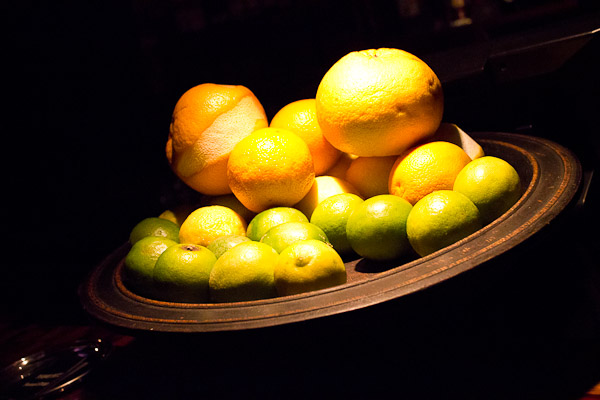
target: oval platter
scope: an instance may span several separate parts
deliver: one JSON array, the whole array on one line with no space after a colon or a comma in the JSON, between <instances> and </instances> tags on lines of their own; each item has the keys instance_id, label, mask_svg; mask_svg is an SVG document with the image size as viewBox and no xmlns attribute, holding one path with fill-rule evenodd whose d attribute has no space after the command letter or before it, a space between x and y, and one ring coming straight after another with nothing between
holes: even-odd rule
<instances>
[{"instance_id":1,"label":"oval platter","mask_svg":"<svg viewBox=\"0 0 600 400\"><path fill-rule=\"evenodd\" d=\"M539 231L557 216L571 201L577 192L581 178L581 166L576 157L566 148L547 139L510 133L480 132L470 134L483 148L486 154L500 157L512 164L520 175L524 193L518 202L501 217L460 241L425 257L400 260L390 264L375 263L360 259L346 262L348 281L344 285L303 294L256 301L219 304L189 304L164 302L143 298L127 290L120 278L124 259L130 245L124 244L103 260L79 287L79 297L83 307L91 316L105 323L130 330L169 332L203 332L237 330L265 327L318 318L367 307L419 291L456 276L481 264L509 250Z\"/></svg>"}]
</instances>

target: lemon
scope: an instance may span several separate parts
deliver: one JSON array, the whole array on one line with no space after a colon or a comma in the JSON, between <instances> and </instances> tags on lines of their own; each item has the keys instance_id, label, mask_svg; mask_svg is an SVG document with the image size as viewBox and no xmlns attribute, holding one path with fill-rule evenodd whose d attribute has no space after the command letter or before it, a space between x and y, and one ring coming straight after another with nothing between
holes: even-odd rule
<instances>
[{"instance_id":1,"label":"lemon","mask_svg":"<svg viewBox=\"0 0 600 400\"><path fill-rule=\"evenodd\" d=\"M404 199L393 195L385 194L372 197L357 205L347 221L346 230L348 240L353 250L362 257L375 260L389 260L399 258L410 250L406 229L406 222L412 207L410 203Z\"/></svg>"},{"instance_id":2,"label":"lemon","mask_svg":"<svg viewBox=\"0 0 600 400\"><path fill-rule=\"evenodd\" d=\"M175 241L179 241L179 227L175 222L157 217L150 217L144 219L137 223L131 231L129 237L129 241L132 245L141 239L148 236L162 237L170 239Z\"/></svg>"},{"instance_id":3,"label":"lemon","mask_svg":"<svg viewBox=\"0 0 600 400\"><path fill-rule=\"evenodd\" d=\"M312 213L319 203L325 199L336 194L345 193L353 193L357 195L360 195L359 191L351 184L344 179L333 177L334 176L323 175L315 178L312 186L304 198L294 206L301 211L310 219Z\"/></svg>"},{"instance_id":4,"label":"lemon","mask_svg":"<svg viewBox=\"0 0 600 400\"><path fill-rule=\"evenodd\" d=\"M212 251L217 258L218 258L228 250L240 243L252 240L246 236L242 235L228 235L226 236L222 236L212 241L207 247L208 249Z\"/></svg>"},{"instance_id":5,"label":"lemon","mask_svg":"<svg viewBox=\"0 0 600 400\"><path fill-rule=\"evenodd\" d=\"M329 241L326 235L321 228L309 222L287 222L271 228L261 239L261 242L269 245L279 253L280 253L290 245L301 240L313 239L322 241L329 244Z\"/></svg>"},{"instance_id":6,"label":"lemon","mask_svg":"<svg viewBox=\"0 0 600 400\"><path fill-rule=\"evenodd\" d=\"M311 217L310 222L323 230L335 250L342 256L352 253L352 248L348 240L346 232L346 227L348 219L355 208L364 201L362 198L355 194L349 193L343 193L331 196L321 202L315 209Z\"/></svg>"},{"instance_id":7,"label":"lemon","mask_svg":"<svg viewBox=\"0 0 600 400\"><path fill-rule=\"evenodd\" d=\"M308 218L300 211L291 207L274 207L258 213L250 222L247 228L246 235L252 240L259 241L268 230L282 223L295 221L298 222L309 222Z\"/></svg>"},{"instance_id":8,"label":"lemon","mask_svg":"<svg viewBox=\"0 0 600 400\"><path fill-rule=\"evenodd\" d=\"M204 246L192 244L179 244L168 247L157 259L153 272L153 279L156 290L156 299L175 302L194 303L208 302L208 282L211 270L217 259L215 255Z\"/></svg>"},{"instance_id":9,"label":"lemon","mask_svg":"<svg viewBox=\"0 0 600 400\"><path fill-rule=\"evenodd\" d=\"M521 195L521 185L519 176L516 170L506 161L496 157L490 156L485 156L472 161L464 167L457 176L454 185L454 190L466 195L476 205L480 212L484 224L491 222L507 211L511 206L517 202Z\"/></svg>"},{"instance_id":10,"label":"lemon","mask_svg":"<svg viewBox=\"0 0 600 400\"><path fill-rule=\"evenodd\" d=\"M224 206L215 205L202 207L192 212L180 227L179 238L181 243L192 243L207 246L215 239L221 236L236 234L241 235L245 234L247 225L244 219L237 213L233 210Z\"/></svg>"},{"instance_id":11,"label":"lemon","mask_svg":"<svg viewBox=\"0 0 600 400\"><path fill-rule=\"evenodd\" d=\"M180 227L183 222L187 217L193 211L197 208L189 204L182 204L184 205L179 205L169 209L164 210L158 217L169 220L175 223Z\"/></svg>"},{"instance_id":12,"label":"lemon","mask_svg":"<svg viewBox=\"0 0 600 400\"><path fill-rule=\"evenodd\" d=\"M209 294L211 301L219 303L226 302L247 301L271 298L277 296L274 280L274 268L277 260L278 254L272 247L260 242L251 241L238 244L222 255L214 265L209 278Z\"/></svg>"},{"instance_id":13,"label":"lemon","mask_svg":"<svg viewBox=\"0 0 600 400\"><path fill-rule=\"evenodd\" d=\"M441 190L430 193L417 202L414 206L408 217L406 228L409 242L413 248L420 256L424 256L450 245L475 232L482 227L481 217L477 208L469 198L461 193L449 190Z\"/></svg>"},{"instance_id":14,"label":"lemon","mask_svg":"<svg viewBox=\"0 0 600 400\"><path fill-rule=\"evenodd\" d=\"M205 205L218 205L227 207L233 210L239 214L247 223L257 214L247 209L233 194L226 194L228 195L214 196L208 198Z\"/></svg>"},{"instance_id":15,"label":"lemon","mask_svg":"<svg viewBox=\"0 0 600 400\"><path fill-rule=\"evenodd\" d=\"M331 287L346 283L347 277L344 263L338 253L324 242L312 239L299 241L289 246L283 250L277 259L274 271L275 283L278 295L283 296L297 294Z\"/></svg>"}]
</instances>

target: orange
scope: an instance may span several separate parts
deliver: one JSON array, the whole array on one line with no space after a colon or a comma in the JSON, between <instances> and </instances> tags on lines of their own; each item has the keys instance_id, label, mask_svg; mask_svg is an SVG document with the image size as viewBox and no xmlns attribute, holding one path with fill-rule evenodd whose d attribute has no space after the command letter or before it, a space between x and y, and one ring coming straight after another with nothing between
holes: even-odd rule
<instances>
[{"instance_id":1,"label":"orange","mask_svg":"<svg viewBox=\"0 0 600 400\"><path fill-rule=\"evenodd\" d=\"M341 153L327 141L323 135L317 120L316 113L315 98L299 100L291 103L285 106L275 114L270 124L270 127L286 129L300 136L307 144L313 158L315 173L317 175L321 175L334 165Z\"/></svg>"},{"instance_id":2,"label":"orange","mask_svg":"<svg viewBox=\"0 0 600 400\"><path fill-rule=\"evenodd\" d=\"M257 130L243 139L235 146L230 155L227 170L227 179L233 193L247 209L257 213L276 206L292 206L302 199L309 191L313 183L315 176L312 157L309 149L305 142L297 135L287 130L269 127Z\"/></svg>"},{"instance_id":3,"label":"orange","mask_svg":"<svg viewBox=\"0 0 600 400\"><path fill-rule=\"evenodd\" d=\"M188 216L179 229L179 239L180 243L201 245L206 247L214 240L221 236L236 235L245 235L247 225L244 219L240 215L230 208L218 205L202 207L194 211Z\"/></svg>"},{"instance_id":4,"label":"orange","mask_svg":"<svg viewBox=\"0 0 600 400\"><path fill-rule=\"evenodd\" d=\"M351 52L340 59L326 72L319 85L316 96L316 109L318 121L325 137L333 146L345 152L361 156L382 156L399 155L410 147L433 135L441 122L443 111L443 95L441 83L432 69L424 62L414 55L400 49L382 48Z\"/></svg>"},{"instance_id":5,"label":"orange","mask_svg":"<svg viewBox=\"0 0 600 400\"><path fill-rule=\"evenodd\" d=\"M357 158L357 156L346 153L342 153L335 164L327 171L323 175L335 177L341 179L345 179L347 169L348 169L351 164L353 160Z\"/></svg>"},{"instance_id":6,"label":"orange","mask_svg":"<svg viewBox=\"0 0 600 400\"><path fill-rule=\"evenodd\" d=\"M257 214L247 209L233 194L230 194L217 196L206 198L206 205L219 205L224 206L230 208L236 212L243 217L246 222L252 221L252 218Z\"/></svg>"},{"instance_id":7,"label":"orange","mask_svg":"<svg viewBox=\"0 0 600 400\"><path fill-rule=\"evenodd\" d=\"M342 179L330 176L319 176L314 179L313 184L308 192L301 201L297 203L294 207L303 212L309 220L316 206L327 198L334 195L344 193L352 193L357 195L361 195L356 188L348 182Z\"/></svg>"},{"instance_id":8,"label":"orange","mask_svg":"<svg viewBox=\"0 0 600 400\"><path fill-rule=\"evenodd\" d=\"M454 124L448 123L441 123L437 131L429 141L446 141L457 145L463 149L472 160L484 156L484 150L476 141L460 128Z\"/></svg>"},{"instance_id":9,"label":"orange","mask_svg":"<svg viewBox=\"0 0 600 400\"><path fill-rule=\"evenodd\" d=\"M266 127L268 123L264 108L254 94L244 86L225 85L206 83L194 87L185 92L177 102L173 111L168 140L166 146L166 155L173 171L182 181L198 192L209 195L218 195L231 193L226 177L226 168L229 154L237 142L258 128Z\"/></svg>"},{"instance_id":10,"label":"orange","mask_svg":"<svg viewBox=\"0 0 600 400\"><path fill-rule=\"evenodd\" d=\"M357 189L363 198L368 198L382 194L388 194L388 183L391 170L398 156L388 156L386 157L359 157L352 161L345 175L345 179Z\"/></svg>"},{"instance_id":11,"label":"orange","mask_svg":"<svg viewBox=\"0 0 600 400\"><path fill-rule=\"evenodd\" d=\"M438 141L424 144L413 149L402 156L398 157L389 175L389 193L405 198L413 205L424 196L436 190L452 190L457 175L472 159L458 146L448 142Z\"/></svg>"}]
</instances>

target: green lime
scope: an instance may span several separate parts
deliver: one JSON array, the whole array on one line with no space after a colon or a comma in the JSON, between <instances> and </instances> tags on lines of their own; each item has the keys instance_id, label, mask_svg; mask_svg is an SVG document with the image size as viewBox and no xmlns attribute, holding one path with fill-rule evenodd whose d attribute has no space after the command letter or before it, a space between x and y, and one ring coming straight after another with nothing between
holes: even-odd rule
<instances>
[{"instance_id":1,"label":"green lime","mask_svg":"<svg viewBox=\"0 0 600 400\"><path fill-rule=\"evenodd\" d=\"M225 252L238 244L244 242L252 240L246 236L242 235L225 235L227 236L222 236L212 241L207 247L210 250L215 254L216 258L220 258Z\"/></svg>"},{"instance_id":2,"label":"green lime","mask_svg":"<svg viewBox=\"0 0 600 400\"><path fill-rule=\"evenodd\" d=\"M157 299L174 302L193 303L203 303L209 301L208 290L208 283L211 270L217 259L215 255L204 246L193 244L177 244L168 248L161 254L156 262L153 272L153 278L155 286Z\"/></svg>"},{"instance_id":3,"label":"green lime","mask_svg":"<svg viewBox=\"0 0 600 400\"><path fill-rule=\"evenodd\" d=\"M408 216L407 225L407 233L410 244L419 255L424 256L450 245L473 233L482 227L481 217L477 208L469 198L459 192L447 190L441 190L430 193L417 202Z\"/></svg>"},{"instance_id":4,"label":"green lime","mask_svg":"<svg viewBox=\"0 0 600 400\"><path fill-rule=\"evenodd\" d=\"M321 228L309 222L286 222L272 228L262 237L260 241L270 246L280 253L287 247L297 241L311 239L319 240L325 243L330 244L330 243L326 235Z\"/></svg>"},{"instance_id":5,"label":"green lime","mask_svg":"<svg viewBox=\"0 0 600 400\"><path fill-rule=\"evenodd\" d=\"M347 277L344 262L336 251L325 243L319 240L310 239L296 242L284 249L277 259L274 272L275 285L280 296L290 295L322 289L346 283Z\"/></svg>"},{"instance_id":6,"label":"green lime","mask_svg":"<svg viewBox=\"0 0 600 400\"><path fill-rule=\"evenodd\" d=\"M335 250L342 255L351 254L352 248L348 240L346 232L346 227L348 219L355 208L364 201L358 195L351 193L343 193L328 197L318 204L311 216L310 222L321 228L324 232Z\"/></svg>"},{"instance_id":7,"label":"green lime","mask_svg":"<svg viewBox=\"0 0 600 400\"><path fill-rule=\"evenodd\" d=\"M273 248L263 243L253 241L249 241L237 245L222 255L214 265L209 278L209 294L211 301L219 303L226 302L249 301L275 297L277 294L274 282L274 269L278 254Z\"/></svg>"},{"instance_id":8,"label":"green lime","mask_svg":"<svg viewBox=\"0 0 600 400\"><path fill-rule=\"evenodd\" d=\"M521 185L519 176L516 170L506 161L496 157L490 156L485 156L480 158L473 160L462 169L455 180L453 189L465 195L476 205L480 212L484 224L491 222L503 214L517 202L521 195Z\"/></svg>"},{"instance_id":9,"label":"green lime","mask_svg":"<svg viewBox=\"0 0 600 400\"><path fill-rule=\"evenodd\" d=\"M178 244L174 241L163 237L149 236L139 240L133 245L124 259L123 278L124 284L132 291L140 295L148 297L154 297L153 284L153 271L156 263L160 255L169 247Z\"/></svg>"},{"instance_id":10,"label":"green lime","mask_svg":"<svg viewBox=\"0 0 600 400\"><path fill-rule=\"evenodd\" d=\"M274 207L261 212L252 219L248 225L246 234L252 241L259 241L266 232L273 227L286 222L290 222L294 221L299 222L308 222L308 218L303 213L297 209L289 207Z\"/></svg>"},{"instance_id":11,"label":"green lime","mask_svg":"<svg viewBox=\"0 0 600 400\"><path fill-rule=\"evenodd\" d=\"M172 221L158 217L150 217L142 220L136 224L130 233L129 241L132 245L141 239L149 236L162 237L179 242L179 226Z\"/></svg>"},{"instance_id":12,"label":"green lime","mask_svg":"<svg viewBox=\"0 0 600 400\"><path fill-rule=\"evenodd\" d=\"M398 258L408 252L410 248L406 233L406 221L412 207L408 201L395 195L385 194L372 197L357 205L348 219L346 227L347 238L353 250L362 257L375 260L390 260Z\"/></svg>"}]
</instances>

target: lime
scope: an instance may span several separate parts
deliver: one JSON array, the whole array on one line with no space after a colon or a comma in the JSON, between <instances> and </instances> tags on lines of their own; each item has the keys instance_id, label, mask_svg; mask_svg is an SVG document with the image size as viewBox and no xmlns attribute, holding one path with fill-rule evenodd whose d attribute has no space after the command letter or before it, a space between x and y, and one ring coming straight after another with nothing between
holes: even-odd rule
<instances>
[{"instance_id":1,"label":"lime","mask_svg":"<svg viewBox=\"0 0 600 400\"><path fill-rule=\"evenodd\" d=\"M222 255L214 265L209 278L209 294L211 301L219 303L225 302L248 301L269 298L277 296L274 281L274 269L278 254L274 249L264 243L249 241L237 245Z\"/></svg>"},{"instance_id":2,"label":"lime","mask_svg":"<svg viewBox=\"0 0 600 400\"><path fill-rule=\"evenodd\" d=\"M521 185L519 176L516 170L506 161L496 157L490 156L485 156L480 158L473 160L462 169L455 180L453 189L465 195L476 205L480 212L482 218L482 222L486 224L494 220L504 213L517 202L521 195Z\"/></svg>"},{"instance_id":3,"label":"lime","mask_svg":"<svg viewBox=\"0 0 600 400\"><path fill-rule=\"evenodd\" d=\"M215 239L221 236L236 234L241 235L245 234L247 225L244 219L236 212L230 208L223 206L216 205L201 207L192 212L185 220L180 228L179 237L181 243L192 243L207 246Z\"/></svg>"},{"instance_id":4,"label":"lime","mask_svg":"<svg viewBox=\"0 0 600 400\"><path fill-rule=\"evenodd\" d=\"M208 302L208 283L210 272L217 259L215 255L205 247L194 244L177 244L166 249L157 260L153 272L153 278L156 290L156 299L175 302L194 303Z\"/></svg>"},{"instance_id":5,"label":"lime","mask_svg":"<svg viewBox=\"0 0 600 400\"><path fill-rule=\"evenodd\" d=\"M331 196L321 202L315 209L311 217L310 222L318 226L323 230L333 247L339 254L344 255L352 253L352 248L347 238L346 229L347 222L352 212L357 206L363 202L363 199L357 195L352 193L343 193Z\"/></svg>"},{"instance_id":6,"label":"lime","mask_svg":"<svg viewBox=\"0 0 600 400\"><path fill-rule=\"evenodd\" d=\"M288 246L300 240L312 239L319 240L328 244L330 244L328 238L321 228L309 222L286 222L272 228L262 237L260 241L270 246L280 253Z\"/></svg>"},{"instance_id":7,"label":"lime","mask_svg":"<svg viewBox=\"0 0 600 400\"><path fill-rule=\"evenodd\" d=\"M409 241L414 250L421 256L425 256L456 242L480 229L482 225L480 214L477 208L469 198L459 192L447 190L433 191L424 197L415 204L408 217L406 228Z\"/></svg>"},{"instance_id":8,"label":"lime","mask_svg":"<svg viewBox=\"0 0 600 400\"><path fill-rule=\"evenodd\" d=\"M129 242L133 245L142 238L150 236L167 238L175 241L179 241L179 226L172 221L157 217L150 217L144 219L137 223L131 231L129 237Z\"/></svg>"},{"instance_id":9,"label":"lime","mask_svg":"<svg viewBox=\"0 0 600 400\"><path fill-rule=\"evenodd\" d=\"M178 244L174 241L163 237L148 236L139 240L133 245L124 259L123 278L123 282L129 289L138 294L148 297L154 297L153 284L153 271L156 263L160 255L169 247Z\"/></svg>"},{"instance_id":10,"label":"lime","mask_svg":"<svg viewBox=\"0 0 600 400\"><path fill-rule=\"evenodd\" d=\"M308 222L308 218L300 211L294 208L288 207L274 207L261 212L252 219L248 225L246 234L252 241L259 241L266 232L273 227L286 222L296 221L297 222Z\"/></svg>"},{"instance_id":11,"label":"lime","mask_svg":"<svg viewBox=\"0 0 600 400\"><path fill-rule=\"evenodd\" d=\"M412 207L410 203L402 198L394 195L387 194L371 197L355 207L347 222L346 231L348 240L353 250L362 257L375 260L388 260L395 259L405 254L410 248L406 233L406 221Z\"/></svg>"},{"instance_id":12,"label":"lime","mask_svg":"<svg viewBox=\"0 0 600 400\"><path fill-rule=\"evenodd\" d=\"M217 259L228 250L240 243L252 240L244 235L228 235L226 236L222 236L212 241L207 247L208 249L212 251Z\"/></svg>"},{"instance_id":13,"label":"lime","mask_svg":"<svg viewBox=\"0 0 600 400\"><path fill-rule=\"evenodd\" d=\"M330 287L346 283L347 277L344 263L338 253L332 248L322 241L313 239L299 241L289 246L283 250L277 259L274 272L275 282L278 294L282 296L307 292Z\"/></svg>"}]
</instances>

